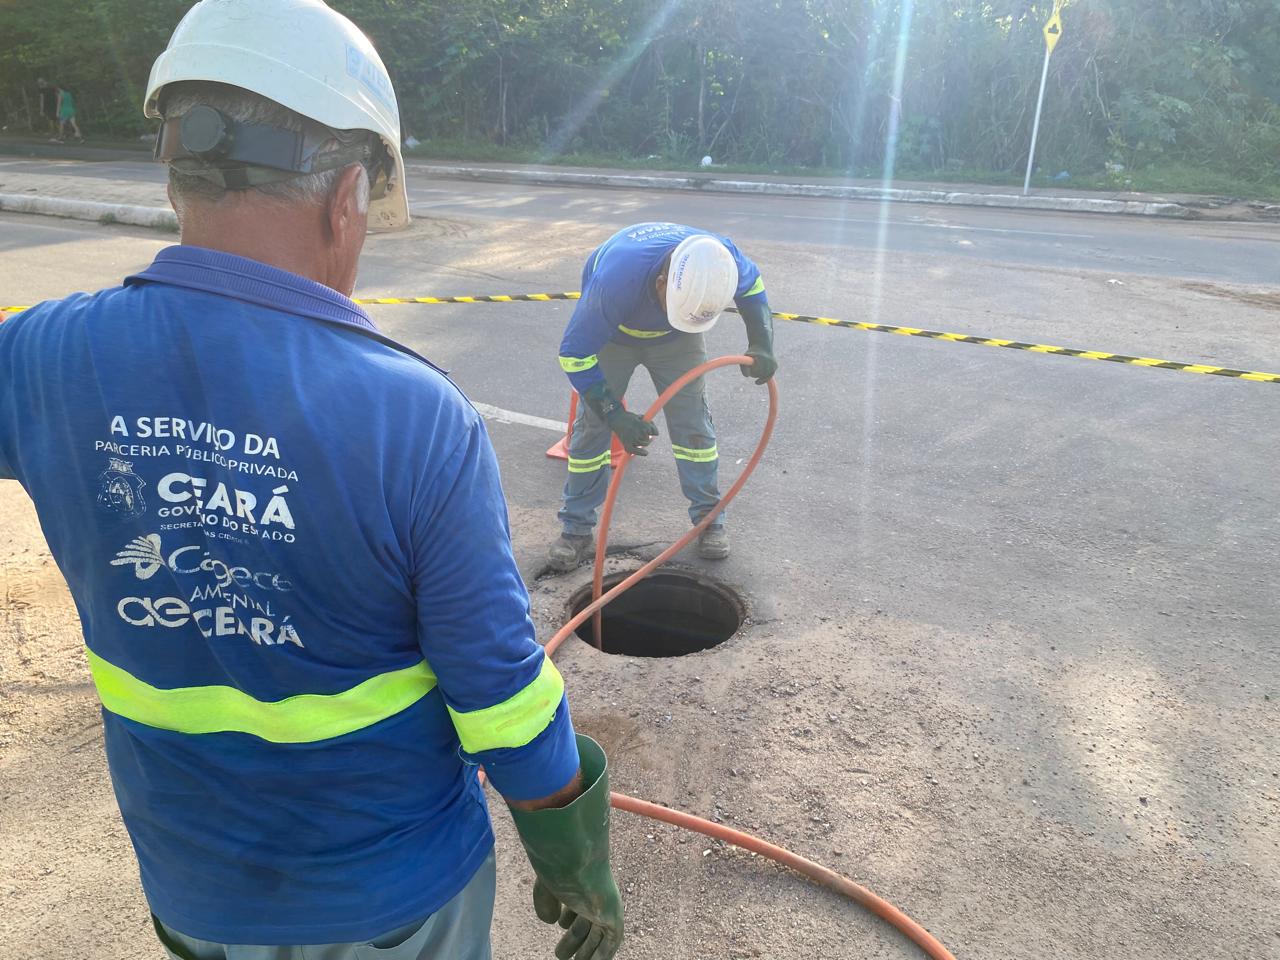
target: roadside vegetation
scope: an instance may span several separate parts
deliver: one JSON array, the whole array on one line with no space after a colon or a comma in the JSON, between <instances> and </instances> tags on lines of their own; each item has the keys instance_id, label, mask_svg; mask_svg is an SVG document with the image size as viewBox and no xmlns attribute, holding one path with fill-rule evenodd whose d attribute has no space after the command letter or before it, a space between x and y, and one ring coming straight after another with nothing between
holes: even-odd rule
<instances>
[{"instance_id":1,"label":"roadside vegetation","mask_svg":"<svg viewBox=\"0 0 1280 960\"><path fill-rule=\"evenodd\" d=\"M1020 185L1044 55L1042 29L1053 8L1046 0L803 0L333 0L373 36L399 90L405 133L420 142L418 155L450 159L692 169L708 154L720 170L882 177L890 164L897 178ZM1050 63L1034 183L1051 186L1220 193L1249 197L1280 197L1280 23L1275 0L1064 0L1060 41ZM189 0L0 0L0 114L9 133L37 126L36 76L75 91L83 125L92 136L134 140L149 131L138 110L149 65Z\"/></svg>"}]
</instances>

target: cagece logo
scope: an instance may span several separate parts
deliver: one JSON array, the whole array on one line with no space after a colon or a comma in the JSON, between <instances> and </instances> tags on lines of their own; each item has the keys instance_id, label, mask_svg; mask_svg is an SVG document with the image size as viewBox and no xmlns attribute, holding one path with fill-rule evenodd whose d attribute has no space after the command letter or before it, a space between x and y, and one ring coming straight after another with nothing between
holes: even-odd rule
<instances>
[{"instance_id":1,"label":"cagece logo","mask_svg":"<svg viewBox=\"0 0 1280 960\"><path fill-rule=\"evenodd\" d=\"M199 546L190 545L177 548L165 557L159 534L151 534L131 540L109 563L113 566L133 566L135 575L140 580L148 580L163 567L177 574L192 575L207 573L213 576L217 588L222 589L234 585L241 588L254 586L260 589L287 592L292 590L291 582L271 572L256 572L245 566L233 566L222 560L211 556Z\"/></svg>"},{"instance_id":2,"label":"cagece logo","mask_svg":"<svg viewBox=\"0 0 1280 960\"><path fill-rule=\"evenodd\" d=\"M288 617L278 625L267 616L238 616L235 607L224 605L215 607L194 609L185 601L177 597L124 597L117 603L117 613L123 621L135 627L152 628L156 627L177 628L192 622L206 639L241 635L249 637L255 644L271 646L291 643L299 647L304 646Z\"/></svg>"},{"instance_id":3,"label":"cagece logo","mask_svg":"<svg viewBox=\"0 0 1280 960\"><path fill-rule=\"evenodd\" d=\"M117 611L122 620L134 626L146 627L159 626L174 628L184 625L191 619L190 610L186 602L176 597L149 598L127 597L118 602Z\"/></svg>"},{"instance_id":4,"label":"cagece logo","mask_svg":"<svg viewBox=\"0 0 1280 960\"><path fill-rule=\"evenodd\" d=\"M135 538L123 549L116 554L116 558L111 561L111 566L133 565L136 578L143 580L149 579L164 566L164 559L161 553L161 540L158 534L151 534L144 537Z\"/></svg>"}]
</instances>

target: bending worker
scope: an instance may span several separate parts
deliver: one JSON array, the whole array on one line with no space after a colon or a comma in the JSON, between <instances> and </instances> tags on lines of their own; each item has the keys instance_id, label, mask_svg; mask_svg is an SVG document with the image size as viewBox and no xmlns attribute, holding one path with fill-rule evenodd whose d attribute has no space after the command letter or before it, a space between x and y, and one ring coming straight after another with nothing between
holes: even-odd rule
<instances>
[{"instance_id":1,"label":"bending worker","mask_svg":"<svg viewBox=\"0 0 1280 960\"><path fill-rule=\"evenodd\" d=\"M597 512L607 493L613 433L629 453L642 456L658 429L620 404L636 367L646 368L658 393L707 359L703 335L732 301L745 322L752 365L741 368L743 374L764 385L776 372L771 314L759 269L726 237L674 223L640 223L619 231L591 254L584 267L580 297L564 335L560 351L560 365L583 400L572 428L563 506L559 513L563 534L550 548L548 559L552 570L569 572L592 553ZM719 502L717 445L703 380L699 376L663 408L683 492L690 504L689 515L696 526ZM698 552L704 559L727 558L730 548L722 514L698 538Z\"/></svg>"},{"instance_id":2,"label":"bending worker","mask_svg":"<svg viewBox=\"0 0 1280 960\"><path fill-rule=\"evenodd\" d=\"M608 960L622 940L622 906L609 868L607 772L600 747L574 733L561 678L535 639L525 588L514 564L497 465L482 420L456 387L427 361L382 335L350 297L366 232L406 226L408 217L396 96L377 51L353 24L317 0L203 0L190 9L152 69L144 112L161 123L156 156L165 163L182 239L118 287L41 304L0 324L0 479L16 479L32 497L51 551L74 596L104 720L107 761L160 943L178 960L488 960L495 879L494 839L477 765L509 803L535 872L534 907L541 920L564 926L557 956Z\"/></svg>"}]
</instances>

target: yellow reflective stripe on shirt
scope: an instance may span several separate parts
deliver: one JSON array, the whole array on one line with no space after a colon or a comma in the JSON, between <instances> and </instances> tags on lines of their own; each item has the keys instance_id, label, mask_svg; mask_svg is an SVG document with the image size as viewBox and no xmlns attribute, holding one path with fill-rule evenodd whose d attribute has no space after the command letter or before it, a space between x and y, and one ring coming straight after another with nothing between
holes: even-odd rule
<instances>
[{"instance_id":1,"label":"yellow reflective stripe on shirt","mask_svg":"<svg viewBox=\"0 0 1280 960\"><path fill-rule=\"evenodd\" d=\"M559 361L563 371L567 373L581 372L597 365L599 356L593 355L587 357L577 358L579 357L560 356Z\"/></svg>"},{"instance_id":2,"label":"yellow reflective stripe on shirt","mask_svg":"<svg viewBox=\"0 0 1280 960\"><path fill-rule=\"evenodd\" d=\"M568 470L572 473L589 473L611 466L611 451L607 451L597 457L586 459L568 457Z\"/></svg>"},{"instance_id":3,"label":"yellow reflective stripe on shirt","mask_svg":"<svg viewBox=\"0 0 1280 960\"><path fill-rule=\"evenodd\" d=\"M504 702L478 710L461 712L449 707L449 712L464 750L473 753L502 748L518 748L528 744L547 728L555 716L564 692L563 679L550 659L544 656L541 669L537 677L523 689Z\"/></svg>"},{"instance_id":4,"label":"yellow reflective stripe on shirt","mask_svg":"<svg viewBox=\"0 0 1280 960\"><path fill-rule=\"evenodd\" d=\"M672 444L672 450L675 458L692 462L710 462L718 459L718 450L716 446L701 449L684 447Z\"/></svg>"},{"instance_id":5,"label":"yellow reflective stripe on shirt","mask_svg":"<svg viewBox=\"0 0 1280 960\"><path fill-rule=\"evenodd\" d=\"M379 674L337 694L301 694L277 701L260 701L234 687L217 685L164 689L152 686L86 648L91 673L105 710L148 726L188 734L243 732L273 743L310 743L345 735L367 727L399 713L424 697L436 686L436 677L425 661L397 670Z\"/></svg>"},{"instance_id":6,"label":"yellow reflective stripe on shirt","mask_svg":"<svg viewBox=\"0 0 1280 960\"><path fill-rule=\"evenodd\" d=\"M742 297L750 297L764 292L765 288L762 276L759 276L755 282L745 293L740 295Z\"/></svg>"},{"instance_id":7,"label":"yellow reflective stripe on shirt","mask_svg":"<svg viewBox=\"0 0 1280 960\"><path fill-rule=\"evenodd\" d=\"M664 336L671 332L670 330L636 330L619 324L618 329L622 332L632 337L643 339L650 339Z\"/></svg>"}]
</instances>

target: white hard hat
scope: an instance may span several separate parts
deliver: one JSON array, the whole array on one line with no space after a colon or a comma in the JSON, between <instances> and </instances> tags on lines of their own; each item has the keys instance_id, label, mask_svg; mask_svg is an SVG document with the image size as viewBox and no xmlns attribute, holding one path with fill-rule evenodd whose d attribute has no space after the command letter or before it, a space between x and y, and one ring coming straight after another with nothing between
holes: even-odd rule
<instances>
[{"instance_id":1,"label":"white hard hat","mask_svg":"<svg viewBox=\"0 0 1280 960\"><path fill-rule=\"evenodd\" d=\"M710 329L733 298L738 284L738 271L733 257L723 243L707 234L686 237L672 252L667 272L666 293L666 309L668 322L676 330L692 333L704 332Z\"/></svg>"},{"instance_id":2,"label":"white hard hat","mask_svg":"<svg viewBox=\"0 0 1280 960\"><path fill-rule=\"evenodd\" d=\"M381 137L395 165L388 178L386 195L369 203L369 229L393 230L408 225L409 218L396 95L385 67L370 41L351 21L318 0L201 0L187 12L151 69L144 108L147 118L160 118L160 97L164 86L181 81L213 81L246 89L334 130L366 129Z\"/></svg>"}]
</instances>

